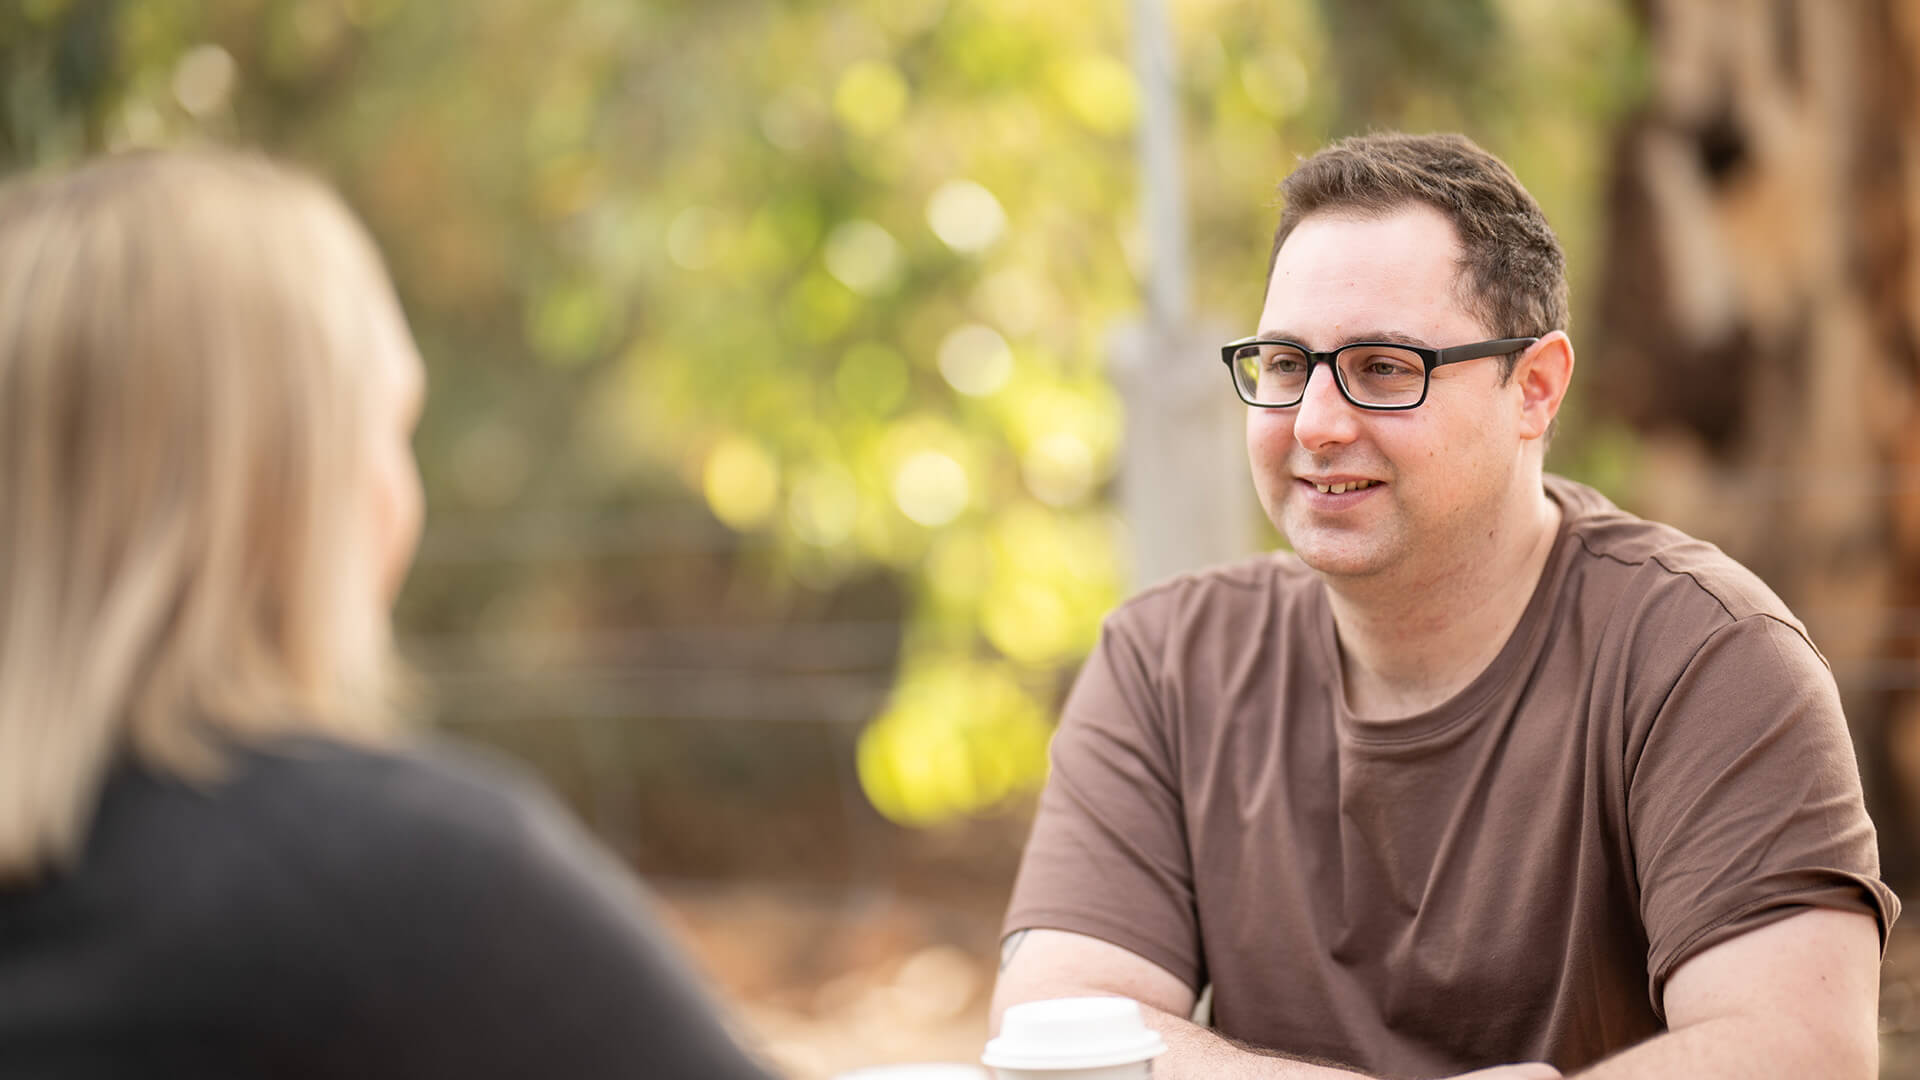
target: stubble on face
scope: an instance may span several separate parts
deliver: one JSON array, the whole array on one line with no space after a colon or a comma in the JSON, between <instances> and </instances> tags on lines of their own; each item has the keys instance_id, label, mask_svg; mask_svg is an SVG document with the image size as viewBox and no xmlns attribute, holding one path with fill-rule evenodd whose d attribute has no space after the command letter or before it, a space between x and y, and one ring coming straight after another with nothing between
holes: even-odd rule
<instances>
[{"instance_id":1,"label":"stubble on face","mask_svg":"<svg viewBox=\"0 0 1920 1080\"><path fill-rule=\"evenodd\" d=\"M1402 561L1401 554L1408 548L1405 508L1398 505L1399 485L1390 468L1375 465L1364 469L1355 461L1311 461L1292 467L1293 476L1359 473L1384 477L1386 483L1369 497L1374 504L1363 517L1330 519L1305 505L1307 495L1289 475L1277 507L1269 507L1269 515L1297 555L1313 569L1325 575L1359 580L1379 575Z\"/></svg>"}]
</instances>

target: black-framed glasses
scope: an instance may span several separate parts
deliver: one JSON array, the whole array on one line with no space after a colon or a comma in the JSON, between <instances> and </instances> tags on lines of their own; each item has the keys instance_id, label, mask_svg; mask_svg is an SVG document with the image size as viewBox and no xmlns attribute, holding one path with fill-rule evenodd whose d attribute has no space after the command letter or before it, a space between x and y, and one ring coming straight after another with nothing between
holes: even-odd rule
<instances>
[{"instance_id":1,"label":"black-framed glasses","mask_svg":"<svg viewBox=\"0 0 1920 1080\"><path fill-rule=\"evenodd\" d=\"M1290 408L1302 402L1315 364L1327 363L1344 398L1358 408L1377 410L1404 410L1419 407L1426 398L1434 367L1480 358L1520 352L1540 339L1533 337L1497 339L1439 349L1387 342L1354 342L1329 352L1315 352L1291 341L1245 338L1222 346L1222 358L1231 372L1238 396L1249 405L1270 408Z\"/></svg>"}]
</instances>

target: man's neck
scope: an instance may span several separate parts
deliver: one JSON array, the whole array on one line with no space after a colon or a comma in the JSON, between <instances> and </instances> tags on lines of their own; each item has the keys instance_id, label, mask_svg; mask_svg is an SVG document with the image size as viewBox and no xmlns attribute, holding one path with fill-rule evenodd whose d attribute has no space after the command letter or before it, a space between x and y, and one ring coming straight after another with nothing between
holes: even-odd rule
<instances>
[{"instance_id":1,"label":"man's neck","mask_svg":"<svg viewBox=\"0 0 1920 1080\"><path fill-rule=\"evenodd\" d=\"M1447 565L1408 566L1406 572L1361 580L1327 579L1339 643L1348 705L1359 716L1378 720L1409 716L1440 704L1464 688L1494 660L1523 616L1548 559L1560 523L1561 509L1535 485L1500 517L1502 524L1475 550L1457 553Z\"/></svg>"}]
</instances>

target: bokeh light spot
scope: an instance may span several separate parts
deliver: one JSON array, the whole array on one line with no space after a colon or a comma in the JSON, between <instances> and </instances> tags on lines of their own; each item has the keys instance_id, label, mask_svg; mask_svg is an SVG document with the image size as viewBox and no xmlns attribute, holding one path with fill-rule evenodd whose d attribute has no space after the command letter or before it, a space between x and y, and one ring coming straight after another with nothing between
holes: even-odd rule
<instances>
[{"instance_id":1,"label":"bokeh light spot","mask_svg":"<svg viewBox=\"0 0 1920 1080\"><path fill-rule=\"evenodd\" d=\"M948 524L964 510L970 497L969 481L964 468L950 456L933 450L924 450L909 456L895 472L892 488L895 501L905 516L923 526L936 527Z\"/></svg>"},{"instance_id":2,"label":"bokeh light spot","mask_svg":"<svg viewBox=\"0 0 1920 1080\"><path fill-rule=\"evenodd\" d=\"M1071 432L1054 432L1038 440L1021 458L1022 474L1027 488L1040 500L1054 507L1066 507L1081 501L1091 492L1095 477L1095 458L1092 450L1083 438Z\"/></svg>"},{"instance_id":3,"label":"bokeh light spot","mask_svg":"<svg viewBox=\"0 0 1920 1080\"><path fill-rule=\"evenodd\" d=\"M1007 383L1013 371L1014 359L1008 344L998 332L983 324L971 323L952 330L943 340L938 352L938 365L943 376L954 389L970 396L985 396L1002 389Z\"/></svg>"},{"instance_id":4,"label":"bokeh light spot","mask_svg":"<svg viewBox=\"0 0 1920 1080\"><path fill-rule=\"evenodd\" d=\"M909 91L905 78L896 67L883 61L869 60L854 64L841 76L834 97L834 110L842 124L855 133L870 137L884 133L900 121L908 105Z\"/></svg>"},{"instance_id":5,"label":"bokeh light spot","mask_svg":"<svg viewBox=\"0 0 1920 1080\"><path fill-rule=\"evenodd\" d=\"M932 825L988 808L1013 795L1038 789L1047 772L1046 750L1051 731L1043 706L1010 675L1006 665L951 657L913 662L903 673L887 710L861 733L857 750L857 767L862 786L875 808L891 820L906 825Z\"/></svg>"},{"instance_id":6,"label":"bokeh light spot","mask_svg":"<svg viewBox=\"0 0 1920 1080\"><path fill-rule=\"evenodd\" d=\"M957 179L942 184L929 199L927 213L929 225L936 235L953 250L966 254L982 252L1000 238L1006 226L1006 217L999 201L987 188L971 180Z\"/></svg>"},{"instance_id":7,"label":"bokeh light spot","mask_svg":"<svg viewBox=\"0 0 1920 1080\"><path fill-rule=\"evenodd\" d=\"M176 65L172 79L172 88L175 98L186 111L196 117L203 118L224 108L229 100L237 81L237 66L232 56L221 46L214 44L202 44L186 52Z\"/></svg>"},{"instance_id":8,"label":"bokeh light spot","mask_svg":"<svg viewBox=\"0 0 1920 1080\"><path fill-rule=\"evenodd\" d=\"M854 292L864 295L873 295L887 290L897 283L902 261L900 246L885 229L871 221L855 219L838 225L828 237L824 256L828 272Z\"/></svg>"},{"instance_id":9,"label":"bokeh light spot","mask_svg":"<svg viewBox=\"0 0 1920 1080\"><path fill-rule=\"evenodd\" d=\"M1030 665L1042 665L1063 659L1073 646L1070 612L1057 591L1047 583L1024 575L1016 575L996 583L984 599L982 606L982 628L989 641L1009 658Z\"/></svg>"},{"instance_id":10,"label":"bokeh light spot","mask_svg":"<svg viewBox=\"0 0 1920 1080\"><path fill-rule=\"evenodd\" d=\"M795 535L803 541L821 547L835 547L849 538L859 514L860 504L858 489L851 474L839 465L829 463L813 467L794 483L789 499L789 522Z\"/></svg>"},{"instance_id":11,"label":"bokeh light spot","mask_svg":"<svg viewBox=\"0 0 1920 1080\"><path fill-rule=\"evenodd\" d=\"M765 523L773 512L778 495L779 473L777 462L757 442L731 435L719 441L708 455L702 475L703 492L713 513L726 525L740 531L752 530Z\"/></svg>"},{"instance_id":12,"label":"bokeh light spot","mask_svg":"<svg viewBox=\"0 0 1920 1080\"><path fill-rule=\"evenodd\" d=\"M1032 334L1041 328L1049 311L1057 308L1051 287L1042 276L1020 266L1011 266L994 272L982 280L975 291L975 298L989 318L1011 334L1018 335Z\"/></svg>"}]
</instances>

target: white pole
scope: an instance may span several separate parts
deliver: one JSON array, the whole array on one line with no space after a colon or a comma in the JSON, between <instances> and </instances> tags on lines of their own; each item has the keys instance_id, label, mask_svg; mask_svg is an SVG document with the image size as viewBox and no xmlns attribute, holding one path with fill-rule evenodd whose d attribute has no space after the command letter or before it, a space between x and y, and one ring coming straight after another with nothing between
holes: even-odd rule
<instances>
[{"instance_id":1,"label":"white pole","mask_svg":"<svg viewBox=\"0 0 1920 1080\"><path fill-rule=\"evenodd\" d=\"M1161 0L1132 0L1134 57L1141 103L1138 149L1140 165L1142 213L1149 257L1147 288L1149 326L1164 339L1171 339L1186 321L1189 311L1188 228L1181 163L1181 129L1175 93L1176 81L1170 31Z\"/></svg>"},{"instance_id":2,"label":"white pole","mask_svg":"<svg viewBox=\"0 0 1920 1080\"><path fill-rule=\"evenodd\" d=\"M1143 587L1178 573L1247 554L1252 538L1250 489L1241 434L1243 416L1223 366L1209 360L1218 344L1232 335L1219 326L1197 326L1191 314L1186 211L1172 37L1161 0L1132 0L1135 67L1141 105L1139 138L1142 220L1146 241L1146 322L1119 327L1110 344L1112 370L1126 409L1126 434L1121 465L1121 503L1128 530L1134 587Z\"/></svg>"}]
</instances>

